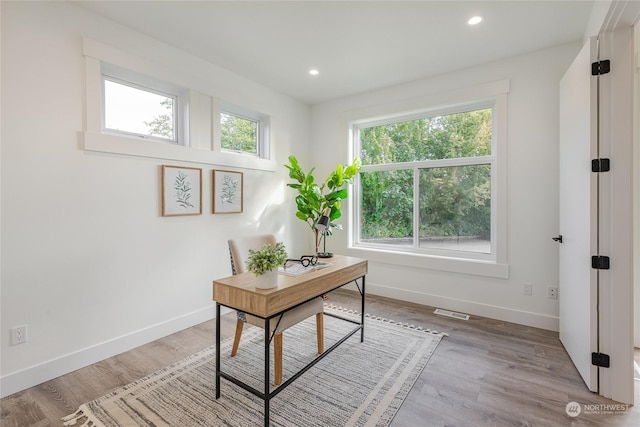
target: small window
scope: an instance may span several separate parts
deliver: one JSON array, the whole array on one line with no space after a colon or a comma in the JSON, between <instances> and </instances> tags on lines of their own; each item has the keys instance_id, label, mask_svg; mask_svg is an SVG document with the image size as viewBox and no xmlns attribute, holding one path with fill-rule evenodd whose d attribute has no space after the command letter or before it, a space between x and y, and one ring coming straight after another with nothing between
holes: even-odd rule
<instances>
[{"instance_id":1,"label":"small window","mask_svg":"<svg viewBox=\"0 0 640 427\"><path fill-rule=\"evenodd\" d=\"M83 38L83 47L85 78L85 127L83 148L88 151L137 156L159 159L269 171L277 170L276 160L272 158L269 143L270 116L245 107L229 103L212 95L205 87L216 85L206 70L197 69L197 61L187 60L195 74L182 72L170 63L174 60L158 51L149 58L124 51L88 38ZM226 140L224 150L221 145L221 110L227 115L239 118L233 129L248 129L249 139L254 139L250 148L231 139Z\"/></svg>"},{"instance_id":2,"label":"small window","mask_svg":"<svg viewBox=\"0 0 640 427\"><path fill-rule=\"evenodd\" d=\"M104 81L104 130L113 132L130 134L142 137L151 137L166 140L173 143L177 143L176 130L176 111L177 97L105 76Z\"/></svg>"},{"instance_id":3,"label":"small window","mask_svg":"<svg viewBox=\"0 0 640 427\"><path fill-rule=\"evenodd\" d=\"M101 61L100 68L101 72L102 96L101 116L103 133L142 138L155 141L189 146L188 135L189 123L189 90L176 85Z\"/></svg>"},{"instance_id":4,"label":"small window","mask_svg":"<svg viewBox=\"0 0 640 427\"><path fill-rule=\"evenodd\" d=\"M231 151L256 155L260 155L260 121L257 119L247 118L231 113L222 111L220 115L221 141L221 146L223 150Z\"/></svg>"}]
</instances>

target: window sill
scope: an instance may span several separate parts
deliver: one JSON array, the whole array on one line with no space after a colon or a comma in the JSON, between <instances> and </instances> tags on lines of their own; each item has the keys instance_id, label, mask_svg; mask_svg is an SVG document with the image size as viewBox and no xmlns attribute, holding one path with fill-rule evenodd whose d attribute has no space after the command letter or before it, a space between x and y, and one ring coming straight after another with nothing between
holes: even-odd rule
<instances>
[{"instance_id":1,"label":"window sill","mask_svg":"<svg viewBox=\"0 0 640 427\"><path fill-rule=\"evenodd\" d=\"M84 132L84 150L89 151L142 157L197 163L227 167L272 171L276 171L276 161L248 156L210 151L205 149L193 148L150 141L139 138L93 132Z\"/></svg>"},{"instance_id":2,"label":"window sill","mask_svg":"<svg viewBox=\"0 0 640 427\"><path fill-rule=\"evenodd\" d=\"M377 249L356 247L349 247L346 254L367 259L374 262L403 266L443 271L505 279L509 278L509 265L492 261L486 261L467 259L448 257L441 257L429 255L406 253L401 253Z\"/></svg>"}]
</instances>

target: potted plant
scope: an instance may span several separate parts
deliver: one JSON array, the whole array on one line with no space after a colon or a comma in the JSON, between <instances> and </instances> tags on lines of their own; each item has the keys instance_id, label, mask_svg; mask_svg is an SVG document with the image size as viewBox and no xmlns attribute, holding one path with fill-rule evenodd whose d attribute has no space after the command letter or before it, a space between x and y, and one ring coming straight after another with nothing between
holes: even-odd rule
<instances>
[{"instance_id":1,"label":"potted plant","mask_svg":"<svg viewBox=\"0 0 640 427\"><path fill-rule=\"evenodd\" d=\"M296 157L289 156L289 164L284 166L289 170L289 177L297 181L286 185L297 190L296 203L297 208L296 217L307 223L315 234L315 245L316 255L319 251L321 233L315 226L324 212L329 218L329 226L323 235L331 234L333 228L341 230L341 225L333 222L341 217L341 201L348 196L347 186L357 174L361 166L360 160L356 158L353 163L345 168L342 164L338 164L335 170L331 172L325 181L318 185L315 180L313 173L315 168L306 173L302 170Z\"/></svg>"},{"instance_id":2,"label":"potted plant","mask_svg":"<svg viewBox=\"0 0 640 427\"><path fill-rule=\"evenodd\" d=\"M249 255L246 264L248 271L252 272L256 277L256 288L263 289L267 289L277 287L278 271L278 267L284 264L288 256L285 246L282 242L278 242L274 245L264 244L258 249L249 249Z\"/></svg>"}]
</instances>

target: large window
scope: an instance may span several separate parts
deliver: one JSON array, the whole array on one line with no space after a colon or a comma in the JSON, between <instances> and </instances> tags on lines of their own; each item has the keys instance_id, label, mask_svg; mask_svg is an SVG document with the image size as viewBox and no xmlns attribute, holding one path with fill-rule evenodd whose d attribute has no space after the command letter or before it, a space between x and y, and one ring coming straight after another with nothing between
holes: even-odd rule
<instances>
[{"instance_id":1,"label":"large window","mask_svg":"<svg viewBox=\"0 0 640 427\"><path fill-rule=\"evenodd\" d=\"M356 151L363 163L356 189L356 223L354 241L356 247L484 260L495 260L495 223L496 171L494 102L484 102L469 106L449 108L424 113L399 116L389 119L358 123L353 129Z\"/></svg>"}]
</instances>

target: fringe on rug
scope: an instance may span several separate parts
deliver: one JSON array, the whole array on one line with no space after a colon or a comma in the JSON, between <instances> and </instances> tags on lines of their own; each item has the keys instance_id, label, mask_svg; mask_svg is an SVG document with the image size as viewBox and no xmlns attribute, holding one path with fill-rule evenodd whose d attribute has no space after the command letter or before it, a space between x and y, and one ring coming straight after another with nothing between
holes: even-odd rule
<instances>
[{"instance_id":1,"label":"fringe on rug","mask_svg":"<svg viewBox=\"0 0 640 427\"><path fill-rule=\"evenodd\" d=\"M444 337L448 337L450 335L445 332L441 332L427 328L426 329L420 326L404 322L397 322L393 320L384 318L379 316L370 315L369 313L365 313L365 317L400 326L410 329L413 329L419 331L423 331L430 334ZM351 309L336 305L332 303L324 303L325 308L331 309L333 310L355 315L360 315L360 313L356 310Z\"/></svg>"},{"instance_id":2,"label":"fringe on rug","mask_svg":"<svg viewBox=\"0 0 640 427\"><path fill-rule=\"evenodd\" d=\"M77 427L104 427L104 425L96 418L91 415L91 411L88 411L86 404L82 404L79 408L75 413L69 415L62 418L63 424L65 426L75 426L78 421L83 418L87 418L85 422Z\"/></svg>"}]
</instances>

